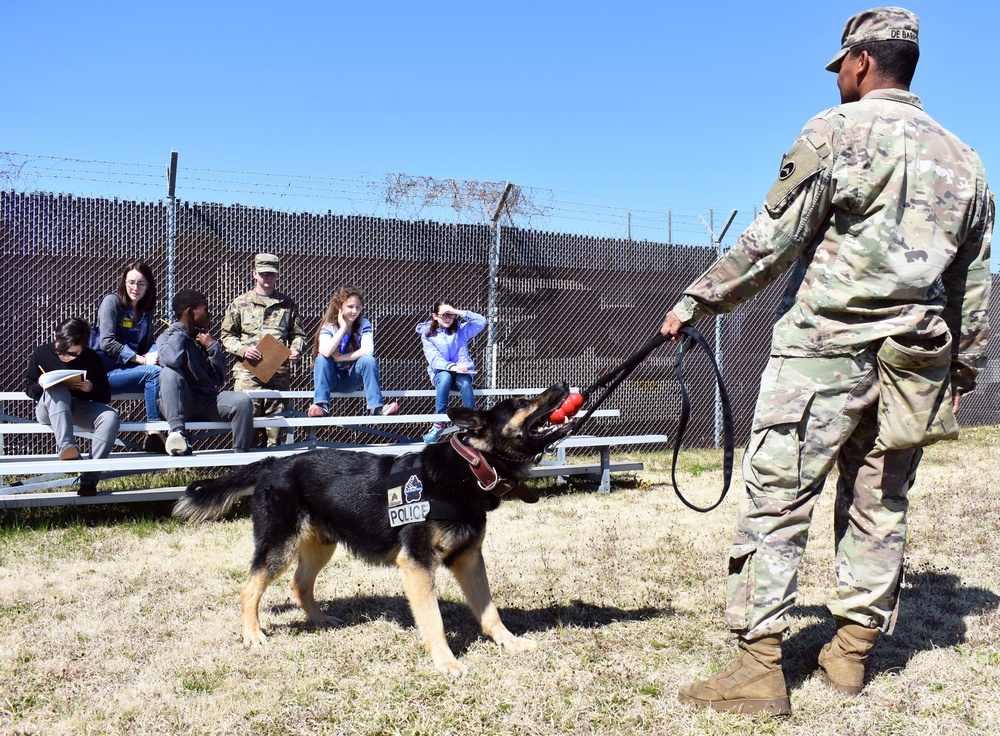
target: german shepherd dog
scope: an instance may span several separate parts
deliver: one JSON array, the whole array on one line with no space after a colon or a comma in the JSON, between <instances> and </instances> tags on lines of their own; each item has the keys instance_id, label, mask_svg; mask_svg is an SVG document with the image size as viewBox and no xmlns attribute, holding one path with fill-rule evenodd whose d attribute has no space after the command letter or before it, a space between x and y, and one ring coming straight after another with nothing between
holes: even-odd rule
<instances>
[{"instance_id":1,"label":"german shepherd dog","mask_svg":"<svg viewBox=\"0 0 1000 736\"><path fill-rule=\"evenodd\" d=\"M219 479L193 481L175 507L174 516L194 520L217 518L227 512L238 497L253 489L254 552L247 578L240 588L243 643L251 647L266 643L258 618L259 603L266 588L297 559L298 564L289 587L313 625L343 623L323 613L314 597L315 580L339 544L371 564L397 564L402 572L404 588L416 624L435 666L446 675L461 676L467 671L448 647L436 594L435 571L442 564L453 572L484 633L504 649L515 652L535 648L535 642L513 635L501 621L491 595L482 553L487 513L498 507L502 493L512 490L527 501L538 499L519 483L543 449L569 432L573 423L549 424L549 415L569 395L566 383L559 383L533 398L509 398L486 410L451 408L447 415L460 430L449 441L428 445L422 451L397 457L330 448L283 458L266 458Z\"/></svg>"}]
</instances>

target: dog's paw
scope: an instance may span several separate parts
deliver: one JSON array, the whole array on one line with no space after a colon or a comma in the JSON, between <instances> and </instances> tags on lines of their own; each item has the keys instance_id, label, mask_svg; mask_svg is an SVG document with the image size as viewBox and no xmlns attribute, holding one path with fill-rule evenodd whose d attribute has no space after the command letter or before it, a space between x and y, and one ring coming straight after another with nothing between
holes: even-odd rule
<instances>
[{"instance_id":1,"label":"dog's paw","mask_svg":"<svg viewBox=\"0 0 1000 736\"><path fill-rule=\"evenodd\" d=\"M248 648L253 648L266 645L267 639L264 633L259 628L255 631L243 631L243 645Z\"/></svg>"},{"instance_id":2,"label":"dog's paw","mask_svg":"<svg viewBox=\"0 0 1000 736\"><path fill-rule=\"evenodd\" d=\"M465 676L469 668L455 659L451 659L435 663L437 668L442 673L453 678L457 678Z\"/></svg>"},{"instance_id":3,"label":"dog's paw","mask_svg":"<svg viewBox=\"0 0 1000 736\"><path fill-rule=\"evenodd\" d=\"M536 641L530 639L511 635L497 642L506 651L514 653L528 651L536 649L538 645Z\"/></svg>"}]
</instances>

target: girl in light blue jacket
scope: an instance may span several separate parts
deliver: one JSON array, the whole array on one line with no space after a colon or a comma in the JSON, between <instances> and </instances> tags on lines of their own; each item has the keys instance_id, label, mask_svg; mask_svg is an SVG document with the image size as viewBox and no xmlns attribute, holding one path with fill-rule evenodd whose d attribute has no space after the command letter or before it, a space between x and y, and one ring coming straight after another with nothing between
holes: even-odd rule
<instances>
[{"instance_id":1,"label":"girl in light blue jacket","mask_svg":"<svg viewBox=\"0 0 1000 736\"><path fill-rule=\"evenodd\" d=\"M485 328L487 321L482 315L469 311L458 310L447 301L436 301L430 321L419 323L415 329L420 336L424 353L428 363L428 372L436 390L436 400L435 413L444 413L448 404L450 392L453 386L460 392L463 406L473 408L475 403L471 379L476 370L468 349L468 341ZM436 422L423 438L426 443L436 442L445 425Z\"/></svg>"}]
</instances>

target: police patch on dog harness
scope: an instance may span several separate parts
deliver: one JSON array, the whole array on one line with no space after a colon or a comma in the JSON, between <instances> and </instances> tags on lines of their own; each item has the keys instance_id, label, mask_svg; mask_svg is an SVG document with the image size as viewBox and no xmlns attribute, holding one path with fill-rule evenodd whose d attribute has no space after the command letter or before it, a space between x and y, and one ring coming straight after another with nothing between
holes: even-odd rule
<instances>
[{"instance_id":1,"label":"police patch on dog harness","mask_svg":"<svg viewBox=\"0 0 1000 736\"><path fill-rule=\"evenodd\" d=\"M389 475L389 487L387 493L387 504L390 527L397 527L409 524L424 522L430 519L443 520L460 520L464 517L448 503L438 500L424 499L424 489L421 477L422 463L418 454L396 458Z\"/></svg>"},{"instance_id":2,"label":"police patch on dog harness","mask_svg":"<svg viewBox=\"0 0 1000 736\"><path fill-rule=\"evenodd\" d=\"M388 490L388 511L390 526L395 527L425 521L430 513L430 503L422 498L423 494L423 485L418 473L420 464L419 459L411 467L397 470L396 462L390 475L390 486ZM405 480L401 485L397 485L403 476Z\"/></svg>"}]
</instances>

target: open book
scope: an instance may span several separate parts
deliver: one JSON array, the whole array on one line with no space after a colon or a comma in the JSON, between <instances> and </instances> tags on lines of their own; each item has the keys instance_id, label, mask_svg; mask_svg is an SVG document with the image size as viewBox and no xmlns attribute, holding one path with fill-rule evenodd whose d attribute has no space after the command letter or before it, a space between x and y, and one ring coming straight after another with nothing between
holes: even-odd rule
<instances>
[{"instance_id":1,"label":"open book","mask_svg":"<svg viewBox=\"0 0 1000 736\"><path fill-rule=\"evenodd\" d=\"M44 389L48 389L53 386L68 381L75 381L79 379L86 379L86 371L78 369L62 369L46 372L41 374L38 380L39 385Z\"/></svg>"}]
</instances>

